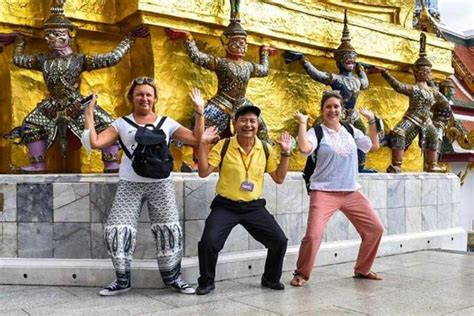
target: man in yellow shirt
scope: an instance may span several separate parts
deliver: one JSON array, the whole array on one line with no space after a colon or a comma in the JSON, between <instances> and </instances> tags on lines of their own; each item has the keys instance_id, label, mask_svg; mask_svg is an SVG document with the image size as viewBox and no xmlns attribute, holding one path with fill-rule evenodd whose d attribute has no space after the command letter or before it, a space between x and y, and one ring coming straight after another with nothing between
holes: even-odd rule
<instances>
[{"instance_id":1,"label":"man in yellow shirt","mask_svg":"<svg viewBox=\"0 0 474 316\"><path fill-rule=\"evenodd\" d=\"M257 138L258 124L260 109L254 106L243 106L236 111L234 118L234 123L236 135L227 142L222 140L214 146L209 154L210 145L219 139L217 127L207 128L202 136L199 151L198 167L200 177L206 177L212 172L219 168L220 174L216 187L216 196L211 205L211 212L208 216L198 249L200 274L196 294L201 295L207 294L214 289L215 270L219 251L223 248L225 242L233 227L240 223L257 241L262 243L268 250L264 271L261 282L262 286L277 290L283 290L285 285L280 282L283 261L287 245L287 239L284 233L274 218L265 207L266 201L261 197L263 189L264 172L268 172L273 180L279 184L283 183L287 172L291 145L291 136L286 132L282 133L281 138L278 142L281 148L281 156L279 164L275 153L270 146L264 144Z\"/></svg>"}]
</instances>

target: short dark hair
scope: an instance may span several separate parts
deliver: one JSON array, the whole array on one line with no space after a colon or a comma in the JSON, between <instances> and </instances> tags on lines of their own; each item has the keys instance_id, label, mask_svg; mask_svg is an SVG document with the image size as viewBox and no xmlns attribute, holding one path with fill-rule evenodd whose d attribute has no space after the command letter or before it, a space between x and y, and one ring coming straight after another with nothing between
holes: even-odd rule
<instances>
[{"instance_id":1,"label":"short dark hair","mask_svg":"<svg viewBox=\"0 0 474 316\"><path fill-rule=\"evenodd\" d=\"M345 104L344 103L344 100L342 96L338 90L327 90L329 91L324 91L323 94L320 105L321 109L322 109L325 103L328 99L333 97L338 99L341 101L341 105Z\"/></svg>"}]
</instances>

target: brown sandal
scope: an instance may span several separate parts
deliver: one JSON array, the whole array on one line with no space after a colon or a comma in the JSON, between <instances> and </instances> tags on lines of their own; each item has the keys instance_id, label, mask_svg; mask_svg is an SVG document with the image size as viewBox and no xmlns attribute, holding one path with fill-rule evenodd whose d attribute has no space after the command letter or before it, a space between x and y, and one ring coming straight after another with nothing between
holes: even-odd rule
<instances>
[{"instance_id":1,"label":"brown sandal","mask_svg":"<svg viewBox=\"0 0 474 316\"><path fill-rule=\"evenodd\" d=\"M304 278L300 275L298 274L294 274L294 276L290 283L291 285L292 286L297 287L301 287L303 286L305 282Z\"/></svg>"},{"instance_id":2,"label":"brown sandal","mask_svg":"<svg viewBox=\"0 0 474 316\"><path fill-rule=\"evenodd\" d=\"M383 280L383 278L377 275L377 273L370 271L369 273L365 275L359 272L355 272L353 278L361 279L378 280Z\"/></svg>"}]
</instances>

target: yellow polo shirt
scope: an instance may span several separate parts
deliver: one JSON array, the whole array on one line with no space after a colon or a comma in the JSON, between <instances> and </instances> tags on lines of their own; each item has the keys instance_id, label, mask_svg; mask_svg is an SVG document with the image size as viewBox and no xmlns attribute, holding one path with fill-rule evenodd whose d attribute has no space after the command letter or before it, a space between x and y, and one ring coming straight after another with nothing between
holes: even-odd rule
<instances>
[{"instance_id":1,"label":"yellow polo shirt","mask_svg":"<svg viewBox=\"0 0 474 316\"><path fill-rule=\"evenodd\" d=\"M236 201L251 201L261 197L263 190L263 185L266 160L265 153L262 143L257 137L255 144L248 156L238 143L235 135L230 142L222 164L222 169L216 187L217 194L229 199ZM221 152L225 140L221 140L213 147L209 156L209 164L215 167L219 166L221 159ZM272 172L277 169L278 163L274 150L268 144L269 155L266 172ZM246 174L245 165L248 166L248 181L255 185L252 192L242 190L241 185L246 179Z\"/></svg>"}]
</instances>

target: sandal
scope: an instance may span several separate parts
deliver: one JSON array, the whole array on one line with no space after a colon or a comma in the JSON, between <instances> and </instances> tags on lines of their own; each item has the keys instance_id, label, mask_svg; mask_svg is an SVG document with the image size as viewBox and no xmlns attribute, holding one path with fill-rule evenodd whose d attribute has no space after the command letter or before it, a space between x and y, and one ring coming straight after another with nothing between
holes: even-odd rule
<instances>
[{"instance_id":1,"label":"sandal","mask_svg":"<svg viewBox=\"0 0 474 316\"><path fill-rule=\"evenodd\" d=\"M383 280L383 278L377 275L377 273L370 271L369 273L365 275L359 272L355 272L353 278L361 279L378 280Z\"/></svg>"},{"instance_id":2,"label":"sandal","mask_svg":"<svg viewBox=\"0 0 474 316\"><path fill-rule=\"evenodd\" d=\"M294 276L290 283L291 285L292 286L297 287L301 287L303 286L305 282L304 278L300 275L298 274L294 274Z\"/></svg>"}]
</instances>

